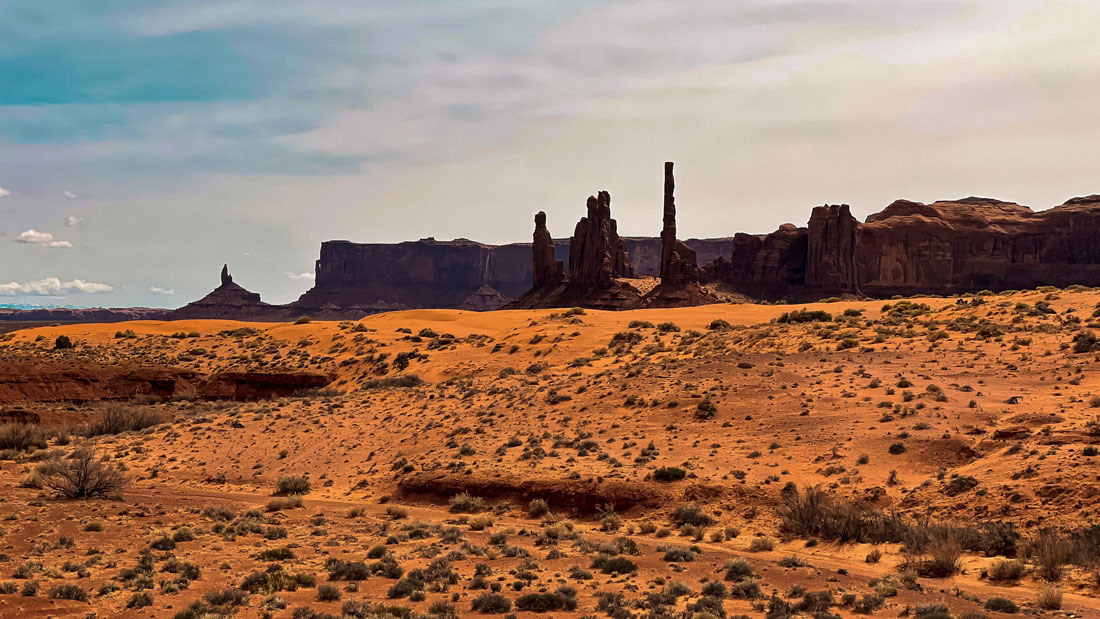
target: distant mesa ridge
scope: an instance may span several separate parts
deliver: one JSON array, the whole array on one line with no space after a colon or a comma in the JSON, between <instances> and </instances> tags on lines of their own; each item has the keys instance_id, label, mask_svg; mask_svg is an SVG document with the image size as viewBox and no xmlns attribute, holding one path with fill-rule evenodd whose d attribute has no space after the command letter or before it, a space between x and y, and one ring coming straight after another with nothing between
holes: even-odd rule
<instances>
[{"instance_id":1,"label":"distant mesa ridge","mask_svg":"<svg viewBox=\"0 0 1100 619\"><path fill-rule=\"evenodd\" d=\"M293 319L304 314L320 319L355 319L377 312L424 308L481 310L580 306L602 310L697 305L716 302L714 286L762 300L809 301L831 296L888 297L896 295L941 294L1072 285L1100 286L1100 195L1078 197L1039 213L1025 206L990 198L973 197L927 204L899 199L860 223L845 204L813 207L807 225L784 224L770 234L738 234L723 238L678 240L673 163L665 162L661 228L656 237L620 237L611 212L611 194L603 190L590 197L570 239L552 238L546 213L537 213L531 242L491 246L466 239L439 241L433 238L397 243L356 243L338 240L322 242L314 286L293 303L272 306L234 281L227 265L222 268L220 285L206 296L177 310L136 309L0 309L0 321L69 320L111 322L120 320L214 318L264 321ZM637 277L655 278L645 292Z\"/></svg>"}]
</instances>

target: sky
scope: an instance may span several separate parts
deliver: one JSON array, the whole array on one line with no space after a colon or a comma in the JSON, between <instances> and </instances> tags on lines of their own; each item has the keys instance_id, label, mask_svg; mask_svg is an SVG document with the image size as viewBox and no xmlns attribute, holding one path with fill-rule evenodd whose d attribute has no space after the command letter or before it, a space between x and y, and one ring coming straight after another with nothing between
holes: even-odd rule
<instances>
[{"instance_id":1,"label":"sky","mask_svg":"<svg viewBox=\"0 0 1100 619\"><path fill-rule=\"evenodd\" d=\"M499 243L529 241L535 211L545 210L552 235L567 238L589 195L607 189L622 235L659 235L663 161L676 161L679 236L684 238L770 232L786 221L804 226L813 205L846 202L860 219L901 198L926 202L977 195L1014 201L1041 210L1099 191L1100 97L1100 4L1091 0L638 0L617 2L466 0L7 0L0 3L0 304L178 307L209 292L226 262L238 282L271 302L290 302L312 285L313 264L323 240L394 242L430 237Z\"/></svg>"}]
</instances>

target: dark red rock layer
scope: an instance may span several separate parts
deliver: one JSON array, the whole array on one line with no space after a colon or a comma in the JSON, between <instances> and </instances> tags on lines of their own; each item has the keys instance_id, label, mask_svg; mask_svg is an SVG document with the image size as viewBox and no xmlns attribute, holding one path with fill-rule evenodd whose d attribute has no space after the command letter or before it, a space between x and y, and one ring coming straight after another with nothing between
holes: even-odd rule
<instances>
[{"instance_id":1,"label":"dark red rock layer","mask_svg":"<svg viewBox=\"0 0 1100 619\"><path fill-rule=\"evenodd\" d=\"M142 396L152 396L166 399L181 398L252 400L289 396L307 390L324 387L332 381L332 377L314 372L252 371L226 372L209 377L197 372L180 368L147 366L125 367L82 361L49 361L36 358L23 361L0 361L0 403L55 402L77 402L127 400Z\"/></svg>"}]
</instances>

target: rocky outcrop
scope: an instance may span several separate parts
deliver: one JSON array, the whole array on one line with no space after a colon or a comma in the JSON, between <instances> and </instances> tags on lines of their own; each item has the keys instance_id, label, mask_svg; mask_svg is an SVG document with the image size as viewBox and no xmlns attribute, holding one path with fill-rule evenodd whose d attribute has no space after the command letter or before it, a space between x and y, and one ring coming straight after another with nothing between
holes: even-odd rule
<instances>
[{"instance_id":1,"label":"rocky outcrop","mask_svg":"<svg viewBox=\"0 0 1100 619\"><path fill-rule=\"evenodd\" d=\"M236 320L267 320L278 314L280 308L262 302L260 295L249 291L234 282L232 277L229 273L227 265L223 265L221 273L221 284L206 296L170 313L166 318L172 320L214 318Z\"/></svg>"},{"instance_id":2,"label":"rocky outcrop","mask_svg":"<svg viewBox=\"0 0 1100 619\"><path fill-rule=\"evenodd\" d=\"M125 367L81 361L55 362L38 358L25 360L0 362L0 403L31 402L82 402L106 400L129 400L140 396L169 397L192 397L198 394L201 374L193 371L175 368L153 367Z\"/></svg>"},{"instance_id":3,"label":"rocky outcrop","mask_svg":"<svg viewBox=\"0 0 1100 619\"><path fill-rule=\"evenodd\" d=\"M565 273L563 261L555 259L554 242L546 226L546 213L540 210L535 216L535 229L533 234L532 253L532 265L533 287L540 287L548 285L558 285L564 281Z\"/></svg>"},{"instance_id":4,"label":"rocky outcrop","mask_svg":"<svg viewBox=\"0 0 1100 619\"><path fill-rule=\"evenodd\" d=\"M207 400L221 400L252 401L290 396L322 388L332 382L333 377L325 374L313 372L243 371L218 373L206 380L199 390L200 397Z\"/></svg>"},{"instance_id":5,"label":"rocky outcrop","mask_svg":"<svg viewBox=\"0 0 1100 619\"><path fill-rule=\"evenodd\" d=\"M247 371L225 372L210 376L191 370L162 366L124 366L77 360L61 362L34 358L21 361L0 361L0 403L120 401L141 397L249 400L277 398L327 386L334 379L330 376L314 372L286 371Z\"/></svg>"},{"instance_id":6,"label":"rocky outcrop","mask_svg":"<svg viewBox=\"0 0 1100 619\"><path fill-rule=\"evenodd\" d=\"M629 278L635 276L629 258L626 252L625 243L617 234L617 222L611 217L610 202L610 193L601 190L597 196L590 196L587 201L587 216L580 219L570 240L569 261L569 281L573 284L587 287L602 288L610 287L616 278Z\"/></svg>"},{"instance_id":7,"label":"rocky outcrop","mask_svg":"<svg viewBox=\"0 0 1100 619\"><path fill-rule=\"evenodd\" d=\"M677 238L676 211L674 192L675 188L673 169L673 162L666 162L664 167L663 228L660 236L662 243L660 283L644 296L640 304L643 308L695 306L719 302L718 298L699 285L700 272L695 251Z\"/></svg>"},{"instance_id":8,"label":"rocky outcrop","mask_svg":"<svg viewBox=\"0 0 1100 619\"><path fill-rule=\"evenodd\" d=\"M640 292L619 279L633 277L634 273L624 240L617 234L617 222L611 217L609 192L602 191L586 200L587 215L579 220L569 244L569 273L563 278L556 275L564 270L561 262L551 258L544 247L549 235L545 228L545 214L540 212L536 217L535 244L533 248L532 277L533 285L531 289L507 305L505 309L524 309L554 307L584 307L594 309L617 310L636 307L641 299Z\"/></svg>"},{"instance_id":9,"label":"rocky outcrop","mask_svg":"<svg viewBox=\"0 0 1100 619\"><path fill-rule=\"evenodd\" d=\"M976 197L926 204L899 199L860 224L845 205L829 205L813 209L807 229L788 224L766 237L737 234L729 262L717 261L703 269L705 280L723 281L750 296L772 299L802 300L849 294L879 297L920 294L952 294L977 291L1033 288L1037 286L1100 285L1100 195L1072 199L1061 205L1039 213L1015 203Z\"/></svg>"},{"instance_id":10,"label":"rocky outcrop","mask_svg":"<svg viewBox=\"0 0 1100 619\"><path fill-rule=\"evenodd\" d=\"M805 274L805 282L807 286L837 293L858 293L859 289L855 267L855 250L857 221L850 213L849 205L822 205L812 210L808 226L808 244Z\"/></svg>"},{"instance_id":11,"label":"rocky outcrop","mask_svg":"<svg viewBox=\"0 0 1100 619\"><path fill-rule=\"evenodd\" d=\"M662 242L662 251L660 275L662 284L678 285L699 282L699 277L696 253L689 247L677 239L676 210L674 193L675 185L673 170L673 162L665 162L664 174L663 227L660 237Z\"/></svg>"}]
</instances>

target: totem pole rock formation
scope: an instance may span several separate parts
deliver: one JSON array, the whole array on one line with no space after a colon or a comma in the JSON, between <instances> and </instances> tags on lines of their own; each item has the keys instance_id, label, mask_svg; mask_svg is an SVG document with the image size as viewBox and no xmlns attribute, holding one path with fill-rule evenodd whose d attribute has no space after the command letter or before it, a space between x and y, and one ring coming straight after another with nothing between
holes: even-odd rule
<instances>
[{"instance_id":1,"label":"totem pole rock formation","mask_svg":"<svg viewBox=\"0 0 1100 619\"><path fill-rule=\"evenodd\" d=\"M674 162L665 162L664 169L663 228L660 236L662 243L662 255L660 276L662 283L676 285L699 282L697 259L695 251L677 239L676 210L674 193L675 183L673 172Z\"/></svg>"},{"instance_id":2,"label":"totem pole rock formation","mask_svg":"<svg viewBox=\"0 0 1100 619\"><path fill-rule=\"evenodd\" d=\"M553 240L546 226L546 213L540 210L535 216L535 229L533 234L532 253L532 263L533 287L536 288L548 285L557 285L563 282L565 277L564 262L555 259L555 250Z\"/></svg>"},{"instance_id":3,"label":"totem pole rock formation","mask_svg":"<svg viewBox=\"0 0 1100 619\"><path fill-rule=\"evenodd\" d=\"M699 286L700 274L696 253L693 249L677 239L676 210L674 193L675 185L673 170L674 162L665 162L664 167L663 226L661 234L662 249L660 275L661 282L647 294L641 302L641 307L667 307L705 304L719 302L716 296Z\"/></svg>"}]
</instances>

